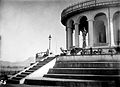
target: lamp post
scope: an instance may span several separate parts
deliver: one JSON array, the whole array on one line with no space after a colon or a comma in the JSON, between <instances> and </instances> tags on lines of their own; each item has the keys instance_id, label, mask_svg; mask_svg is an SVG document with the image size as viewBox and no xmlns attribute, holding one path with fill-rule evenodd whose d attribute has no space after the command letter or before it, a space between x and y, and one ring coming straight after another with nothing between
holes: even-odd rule
<instances>
[{"instance_id":1,"label":"lamp post","mask_svg":"<svg viewBox=\"0 0 120 87\"><path fill-rule=\"evenodd\" d=\"M50 34L49 36L49 52L51 49L51 38L52 38Z\"/></svg>"}]
</instances>

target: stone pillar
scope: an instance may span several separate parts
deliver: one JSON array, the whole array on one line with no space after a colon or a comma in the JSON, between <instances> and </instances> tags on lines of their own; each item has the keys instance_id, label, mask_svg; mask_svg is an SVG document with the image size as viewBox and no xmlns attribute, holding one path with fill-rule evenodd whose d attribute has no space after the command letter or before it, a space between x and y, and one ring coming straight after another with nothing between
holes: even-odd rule
<instances>
[{"instance_id":1,"label":"stone pillar","mask_svg":"<svg viewBox=\"0 0 120 87\"><path fill-rule=\"evenodd\" d=\"M79 48L79 23L75 23L75 47L78 48Z\"/></svg>"},{"instance_id":2,"label":"stone pillar","mask_svg":"<svg viewBox=\"0 0 120 87\"><path fill-rule=\"evenodd\" d=\"M86 46L86 37L87 31L84 29L82 33L83 39L83 48L87 47Z\"/></svg>"},{"instance_id":3,"label":"stone pillar","mask_svg":"<svg viewBox=\"0 0 120 87\"><path fill-rule=\"evenodd\" d=\"M68 49L68 30L66 26L66 49Z\"/></svg>"},{"instance_id":4,"label":"stone pillar","mask_svg":"<svg viewBox=\"0 0 120 87\"><path fill-rule=\"evenodd\" d=\"M93 24L94 20L93 19L89 19L91 20L88 20L88 45L89 47L93 47L94 43L94 42L93 39L94 41L93 32Z\"/></svg>"},{"instance_id":5,"label":"stone pillar","mask_svg":"<svg viewBox=\"0 0 120 87\"><path fill-rule=\"evenodd\" d=\"M111 28L112 30L111 25L111 23L110 12L108 12L108 18L107 16L108 22L108 36L105 38L107 38L109 42L108 41L108 46L111 46L112 45L111 40L112 42L111 38L112 36L111 31L112 33Z\"/></svg>"},{"instance_id":6,"label":"stone pillar","mask_svg":"<svg viewBox=\"0 0 120 87\"><path fill-rule=\"evenodd\" d=\"M110 22L109 25L110 35L109 39L110 37L110 46L115 46L114 37L114 33L113 26L113 22L112 17L110 17L108 22Z\"/></svg>"},{"instance_id":7,"label":"stone pillar","mask_svg":"<svg viewBox=\"0 0 120 87\"><path fill-rule=\"evenodd\" d=\"M73 38L72 31L71 27L67 27L66 33L67 37L66 38L66 42L67 50L71 50L70 49L73 45Z\"/></svg>"},{"instance_id":8,"label":"stone pillar","mask_svg":"<svg viewBox=\"0 0 120 87\"><path fill-rule=\"evenodd\" d=\"M109 40L109 46L115 46L114 38L114 34L113 23L113 16L114 12L111 11L109 7L108 10L108 15L107 16L108 20L108 24L109 36L107 37Z\"/></svg>"}]
</instances>

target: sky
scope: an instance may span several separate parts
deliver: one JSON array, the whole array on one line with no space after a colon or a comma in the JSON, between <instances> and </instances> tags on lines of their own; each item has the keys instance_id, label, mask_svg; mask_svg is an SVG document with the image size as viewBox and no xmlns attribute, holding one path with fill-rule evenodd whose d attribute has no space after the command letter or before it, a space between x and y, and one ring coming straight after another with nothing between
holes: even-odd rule
<instances>
[{"instance_id":1,"label":"sky","mask_svg":"<svg viewBox=\"0 0 120 87\"><path fill-rule=\"evenodd\" d=\"M45 51L48 47L48 36L50 35L52 36L51 43L51 48L54 52L55 53L61 52L60 51L60 49L58 48L63 47L65 50L66 46L66 44L65 40L66 42L65 29L65 25L64 27L61 23L61 13L65 8L74 3L76 3L80 1L82 0L17 0L20 1L29 1L29 3L36 4L37 1L40 6L39 8L38 6L38 9L35 8L37 7L35 7L28 5L29 9L31 7L33 9L33 16L34 14L36 18L37 18L36 14L37 16L36 12L34 12L34 10L38 10L38 12L40 12L38 15L38 17L40 13L40 15L41 15L39 19L42 21L36 21L35 20L36 24L34 27L34 28L38 29L36 28L40 26L37 26L37 22L38 23L41 25L39 29L42 29L40 33L41 42L43 42L40 45L40 47L41 51ZM14 1L16 0L12 0ZM29 10L28 11L29 13Z\"/></svg>"},{"instance_id":2,"label":"sky","mask_svg":"<svg viewBox=\"0 0 120 87\"><path fill-rule=\"evenodd\" d=\"M65 26L62 25L61 20L61 14L64 9L70 5L71 5L74 3L80 2L82 0L2 0L3 2L1 11L3 20L1 21L1 27L4 31L2 37L3 38L2 41L3 45L2 43L3 50L2 48L2 54L4 57L3 59L9 60L7 59L9 56L10 60L18 61L18 58L15 57L20 54L20 53L25 55L22 56L22 55L19 56L19 61L20 59L22 60L32 56L35 56L35 54L42 51L46 51L48 48L48 41L49 43L48 36L50 35L52 36L51 43L51 49L55 54L60 52L60 47L64 48L65 50L66 46L66 43ZM29 29L29 33L27 33L28 31Z\"/></svg>"},{"instance_id":3,"label":"sky","mask_svg":"<svg viewBox=\"0 0 120 87\"><path fill-rule=\"evenodd\" d=\"M63 47L65 50L66 46L66 39L65 32L66 34L65 29L65 25L64 27L61 23L61 13L63 10L64 9L70 5L74 3L76 3L82 0L37 0L41 2L41 10L43 10L41 14L42 14L41 16L42 24L41 24L44 30L42 31L46 32L46 36L47 38L50 33L52 36L52 48L53 50L58 52L60 47Z\"/></svg>"}]
</instances>

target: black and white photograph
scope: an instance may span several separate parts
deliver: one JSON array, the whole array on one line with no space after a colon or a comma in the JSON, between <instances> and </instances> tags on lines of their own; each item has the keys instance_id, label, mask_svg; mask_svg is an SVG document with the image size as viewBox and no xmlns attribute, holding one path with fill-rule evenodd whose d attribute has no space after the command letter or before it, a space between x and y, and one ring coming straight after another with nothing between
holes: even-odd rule
<instances>
[{"instance_id":1,"label":"black and white photograph","mask_svg":"<svg viewBox=\"0 0 120 87\"><path fill-rule=\"evenodd\" d=\"M0 0L0 87L120 87L120 0Z\"/></svg>"}]
</instances>

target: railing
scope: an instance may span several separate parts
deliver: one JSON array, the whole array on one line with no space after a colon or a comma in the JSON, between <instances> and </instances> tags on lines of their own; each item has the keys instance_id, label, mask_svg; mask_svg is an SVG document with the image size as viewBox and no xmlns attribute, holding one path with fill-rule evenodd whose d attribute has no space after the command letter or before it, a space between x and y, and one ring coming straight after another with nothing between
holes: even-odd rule
<instances>
[{"instance_id":1,"label":"railing","mask_svg":"<svg viewBox=\"0 0 120 87\"><path fill-rule=\"evenodd\" d=\"M63 10L62 15L61 13L61 17L63 17L70 13L79 9L80 10L92 7L100 6L109 5L116 4L120 4L120 0L88 0L90 1L86 1L75 4L70 6Z\"/></svg>"},{"instance_id":2,"label":"railing","mask_svg":"<svg viewBox=\"0 0 120 87\"><path fill-rule=\"evenodd\" d=\"M70 50L65 50L65 52L61 54L63 55L61 56L70 55L116 55L120 54L120 46L115 46L117 47L112 47L108 48L110 47L102 48L74 48Z\"/></svg>"},{"instance_id":3,"label":"railing","mask_svg":"<svg viewBox=\"0 0 120 87\"><path fill-rule=\"evenodd\" d=\"M79 53L82 55L113 55L120 54L120 46L116 47L110 48L94 48L84 49Z\"/></svg>"},{"instance_id":4,"label":"railing","mask_svg":"<svg viewBox=\"0 0 120 87\"><path fill-rule=\"evenodd\" d=\"M35 66L40 62L37 62L32 65L23 70L16 74L10 77L9 79L13 79L11 78L15 77L23 72L26 72L24 71L28 70L34 66Z\"/></svg>"}]
</instances>

